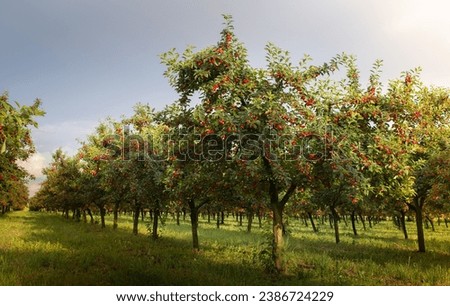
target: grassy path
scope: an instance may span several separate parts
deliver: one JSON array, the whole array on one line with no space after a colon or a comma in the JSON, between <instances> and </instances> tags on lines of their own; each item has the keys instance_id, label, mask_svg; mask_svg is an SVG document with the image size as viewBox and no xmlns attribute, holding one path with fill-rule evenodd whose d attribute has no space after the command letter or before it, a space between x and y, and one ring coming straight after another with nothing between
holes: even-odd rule
<instances>
[{"instance_id":1,"label":"grassy path","mask_svg":"<svg viewBox=\"0 0 450 306\"><path fill-rule=\"evenodd\" d=\"M416 252L413 224L409 228L411 240L405 242L401 233L389 222L385 222L354 237L348 229L343 228L342 243L336 245L333 241L333 234L328 226L322 225L318 234L295 222L291 222L287 256L288 272L286 276L274 276L266 272L264 264L269 252L265 230L256 228L250 233L245 233L245 227L238 227L230 218L221 229L216 229L214 224L201 223L199 233L202 250L198 253L191 253L190 226L187 222L177 226L169 219L161 230L162 238L158 241L151 241L143 224L139 236L131 235L131 221L122 219L119 230L113 231L109 222L103 231L99 225L76 223L56 215L31 212L14 212L0 218L0 285L450 285L450 230L443 225L436 227L436 232L426 231L428 253L422 254Z\"/></svg>"}]
</instances>

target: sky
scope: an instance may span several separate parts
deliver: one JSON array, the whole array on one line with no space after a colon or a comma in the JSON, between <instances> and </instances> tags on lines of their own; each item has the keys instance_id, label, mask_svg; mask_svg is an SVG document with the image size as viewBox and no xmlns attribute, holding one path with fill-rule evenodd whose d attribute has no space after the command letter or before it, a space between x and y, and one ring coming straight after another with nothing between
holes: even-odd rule
<instances>
[{"instance_id":1,"label":"sky","mask_svg":"<svg viewBox=\"0 0 450 306\"><path fill-rule=\"evenodd\" d=\"M40 170L50 162L52 152L60 147L70 155L75 153L81 141L106 117L118 118L122 115L131 115L133 106L138 102L147 103L159 110L178 98L163 76L165 68L160 62L159 54L174 48L181 52L190 44L200 49L216 43L223 25L222 14L232 14L234 21L235 33L247 48L251 65L265 67L265 46L269 41L290 52L293 62L297 62L307 53L319 64L342 52L355 55L364 80L376 58L384 61L382 80L386 83L404 71L420 66L423 70L421 79L428 85L450 87L450 3L446 0L364 0L268 0L39 0L0 0L0 92L8 91L10 100L29 105L37 98L41 99L46 116L38 119L39 129L32 132L37 152L24 166L40 179L29 184L33 194L42 179Z\"/></svg>"}]
</instances>

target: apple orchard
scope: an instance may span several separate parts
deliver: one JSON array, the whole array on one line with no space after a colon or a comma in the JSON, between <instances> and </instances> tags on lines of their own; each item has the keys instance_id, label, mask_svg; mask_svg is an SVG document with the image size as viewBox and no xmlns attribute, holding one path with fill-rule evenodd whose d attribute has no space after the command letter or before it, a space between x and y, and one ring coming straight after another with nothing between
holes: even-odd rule
<instances>
[{"instance_id":1,"label":"apple orchard","mask_svg":"<svg viewBox=\"0 0 450 306\"><path fill-rule=\"evenodd\" d=\"M450 219L450 127L450 101L448 89L425 86L420 80L418 68L401 74L384 86L380 80L382 61L375 61L366 85L362 85L354 57L344 54L337 55L321 65L312 65L308 56L293 64L288 53L269 43L265 48L267 65L263 68L254 68L249 63L245 47L234 34L231 17L225 16L225 25L217 43L201 50L186 49L181 55L173 49L161 55L162 62L166 67L165 76L180 98L160 111L156 111L148 105L136 104L133 116L119 120L107 119L83 142L76 156L68 156L60 150L54 153L51 165L45 169L46 179L37 195L31 199L30 208L36 210L61 211L67 218L71 212L76 220L100 217L101 226L105 226L105 214L113 213L113 228L120 226L120 211L133 211L133 232L137 235L140 214L152 214L151 236L158 240L158 226L161 215L170 215L179 222L180 214L189 214L192 231L192 246L195 251L201 249L201 238L198 233L199 217L214 215L218 220L232 214L247 219L249 232L254 218L270 220L270 251L273 270L282 273L285 268L284 252L289 225L284 221L288 217L308 218L316 231L315 220L320 217L328 219L334 230L336 244L340 241L339 227L343 220L350 219L356 236L355 219L372 225L382 219L394 218L407 239L405 219L410 218L416 221L419 252L426 252L424 223ZM3 200L5 178L0 181Z\"/></svg>"}]
</instances>

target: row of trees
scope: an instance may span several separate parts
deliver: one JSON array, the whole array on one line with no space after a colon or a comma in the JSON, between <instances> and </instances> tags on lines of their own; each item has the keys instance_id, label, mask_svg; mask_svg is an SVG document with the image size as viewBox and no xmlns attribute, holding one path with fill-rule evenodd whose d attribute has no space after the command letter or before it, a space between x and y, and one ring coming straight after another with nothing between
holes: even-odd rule
<instances>
[{"instance_id":1,"label":"row of trees","mask_svg":"<svg viewBox=\"0 0 450 306\"><path fill-rule=\"evenodd\" d=\"M407 71L384 88L380 81L381 60L375 63L366 86L362 86L354 57L342 54L319 66L312 65L309 57L303 58L297 66L293 64L288 53L271 44L266 47L267 67L254 68L248 62L246 49L235 36L230 18L225 16L226 25L217 44L198 51L189 48L179 55L174 49L160 56L167 68L165 75L180 97L177 101L158 112L145 105L137 104L132 117L119 120L107 119L82 145L77 155L70 158L58 150L50 167L45 170L47 179L33 201L35 206L50 209L74 210L76 217L95 208L100 214L103 227L106 210L113 211L115 229L120 209L133 210L136 234L141 210L145 207L154 213L153 238L157 237L158 216L161 211L170 211L179 216L181 211L188 210L190 214L194 249L200 248L197 230L199 212L203 209L219 214L224 211L245 211L250 217L263 211L272 218L272 255L275 269L282 272L285 225L285 214L331 215L335 231L336 242L339 242L339 220L343 215L368 216L400 214L403 225L406 213L413 212L417 224L419 251L424 252L423 218L447 217L450 211L449 196L450 131L449 126L450 102L448 89L424 86L420 81L418 70Z\"/></svg>"},{"instance_id":2,"label":"row of trees","mask_svg":"<svg viewBox=\"0 0 450 306\"><path fill-rule=\"evenodd\" d=\"M32 126L38 127L34 117L45 115L40 107L41 103L38 99L30 106L22 106L16 102L14 106L9 101L8 93L5 93L0 96L0 197L1 215L12 209L19 210L26 207L28 200L28 196L27 179L31 177L20 164L20 161L25 161L34 151L34 146L30 135Z\"/></svg>"}]
</instances>

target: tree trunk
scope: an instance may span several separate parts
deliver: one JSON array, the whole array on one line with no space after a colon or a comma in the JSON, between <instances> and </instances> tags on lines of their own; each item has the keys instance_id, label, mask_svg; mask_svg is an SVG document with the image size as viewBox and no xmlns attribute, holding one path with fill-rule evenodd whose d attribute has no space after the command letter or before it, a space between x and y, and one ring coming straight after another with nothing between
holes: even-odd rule
<instances>
[{"instance_id":1,"label":"tree trunk","mask_svg":"<svg viewBox=\"0 0 450 306\"><path fill-rule=\"evenodd\" d=\"M284 254L284 237L285 227L283 221L283 212L285 205L289 199L296 189L296 185L292 184L288 189L285 194L280 201L278 197L278 192L274 181L270 180L269 190L271 207L273 215L273 237L272 256L275 268L278 273L284 273L285 271L283 256Z\"/></svg>"},{"instance_id":2,"label":"tree trunk","mask_svg":"<svg viewBox=\"0 0 450 306\"><path fill-rule=\"evenodd\" d=\"M425 252L426 250L425 246L425 242L423 226L423 202L422 198L417 198L415 199L414 200L415 204L415 208L414 208L416 216L417 235L418 237L418 251L421 252Z\"/></svg>"},{"instance_id":3,"label":"tree trunk","mask_svg":"<svg viewBox=\"0 0 450 306\"><path fill-rule=\"evenodd\" d=\"M283 210L279 205L272 205L273 217L273 246L272 255L274 263L275 269L279 272L283 272L284 270L283 258L284 248L283 225L283 220L282 216Z\"/></svg>"},{"instance_id":4,"label":"tree trunk","mask_svg":"<svg viewBox=\"0 0 450 306\"><path fill-rule=\"evenodd\" d=\"M396 216L395 213L392 217L392 221L396 227L400 230L401 228L401 226L398 216Z\"/></svg>"},{"instance_id":5,"label":"tree trunk","mask_svg":"<svg viewBox=\"0 0 450 306\"><path fill-rule=\"evenodd\" d=\"M189 200L190 215L193 244L193 249L197 251L199 250L198 228L198 209L195 204L194 200Z\"/></svg>"},{"instance_id":6,"label":"tree trunk","mask_svg":"<svg viewBox=\"0 0 450 306\"><path fill-rule=\"evenodd\" d=\"M247 232L249 232L250 234L251 231L253 219L253 212L251 211L250 210L247 214Z\"/></svg>"},{"instance_id":7,"label":"tree trunk","mask_svg":"<svg viewBox=\"0 0 450 306\"><path fill-rule=\"evenodd\" d=\"M333 221L333 225L335 233L335 239L336 243L338 243L340 242L339 227L339 216L337 212L334 207L331 207L332 217Z\"/></svg>"},{"instance_id":8,"label":"tree trunk","mask_svg":"<svg viewBox=\"0 0 450 306\"><path fill-rule=\"evenodd\" d=\"M401 213L401 217L400 221L402 229L404 236L404 237L407 241L408 237L408 235L406 225L406 216L405 211L401 210L400 213Z\"/></svg>"},{"instance_id":9,"label":"tree trunk","mask_svg":"<svg viewBox=\"0 0 450 306\"><path fill-rule=\"evenodd\" d=\"M351 216L351 222L354 235L356 236L358 235L355 223L355 211L352 211Z\"/></svg>"},{"instance_id":10,"label":"tree trunk","mask_svg":"<svg viewBox=\"0 0 450 306\"><path fill-rule=\"evenodd\" d=\"M297 186L295 184L291 184L280 201L279 197L279 193L272 168L271 163L266 157L263 157L264 166L267 174L269 175L269 187L268 191L270 199L270 207L272 211L273 215L273 233L272 256L275 270L279 273L284 273L284 262L283 258L284 248L284 238L283 233L284 229L283 218L283 212L285 205L289 199L295 191Z\"/></svg>"},{"instance_id":11,"label":"tree trunk","mask_svg":"<svg viewBox=\"0 0 450 306\"><path fill-rule=\"evenodd\" d=\"M208 224L211 223L211 214L209 208L207 211L207 222Z\"/></svg>"},{"instance_id":12,"label":"tree trunk","mask_svg":"<svg viewBox=\"0 0 450 306\"><path fill-rule=\"evenodd\" d=\"M361 213L360 212L359 217L361 221L363 226L363 230L366 231L366 227L364 215L363 217Z\"/></svg>"},{"instance_id":13,"label":"tree trunk","mask_svg":"<svg viewBox=\"0 0 450 306\"><path fill-rule=\"evenodd\" d=\"M180 212L178 209L176 212L176 224L179 225L180 225Z\"/></svg>"},{"instance_id":14,"label":"tree trunk","mask_svg":"<svg viewBox=\"0 0 450 306\"><path fill-rule=\"evenodd\" d=\"M86 208L85 211L86 211L90 218L90 223L93 224L94 224L94 219L91 211L90 208Z\"/></svg>"},{"instance_id":15,"label":"tree trunk","mask_svg":"<svg viewBox=\"0 0 450 306\"><path fill-rule=\"evenodd\" d=\"M369 228L372 228L372 217L370 215L368 216Z\"/></svg>"},{"instance_id":16,"label":"tree trunk","mask_svg":"<svg viewBox=\"0 0 450 306\"><path fill-rule=\"evenodd\" d=\"M221 217L220 219L221 214L219 211L217 214L216 222L216 226L218 230L220 227L221 219L220 221Z\"/></svg>"},{"instance_id":17,"label":"tree trunk","mask_svg":"<svg viewBox=\"0 0 450 306\"><path fill-rule=\"evenodd\" d=\"M315 224L314 219L311 213L312 212L307 212L309 219L313 229L313 232L318 232L317 228Z\"/></svg>"},{"instance_id":18,"label":"tree trunk","mask_svg":"<svg viewBox=\"0 0 450 306\"><path fill-rule=\"evenodd\" d=\"M432 219L431 218L427 216L426 218L429 222L431 226L433 233L435 230L434 223Z\"/></svg>"},{"instance_id":19,"label":"tree trunk","mask_svg":"<svg viewBox=\"0 0 450 306\"><path fill-rule=\"evenodd\" d=\"M134 205L133 222L133 228L132 233L135 235L139 234L138 233L138 228L140 212L140 205L136 202L138 201L134 200Z\"/></svg>"},{"instance_id":20,"label":"tree trunk","mask_svg":"<svg viewBox=\"0 0 450 306\"><path fill-rule=\"evenodd\" d=\"M105 228L106 227L105 220L106 210L104 206L101 206L100 209L101 224L101 228Z\"/></svg>"},{"instance_id":21,"label":"tree trunk","mask_svg":"<svg viewBox=\"0 0 450 306\"><path fill-rule=\"evenodd\" d=\"M75 209L75 218L76 222L80 222L81 220L81 212L79 208Z\"/></svg>"},{"instance_id":22,"label":"tree trunk","mask_svg":"<svg viewBox=\"0 0 450 306\"><path fill-rule=\"evenodd\" d=\"M342 219L344 222L345 228L349 227L348 226L347 219L345 214L342 215Z\"/></svg>"},{"instance_id":23,"label":"tree trunk","mask_svg":"<svg viewBox=\"0 0 450 306\"><path fill-rule=\"evenodd\" d=\"M160 214L160 212L158 208L156 209L155 209L153 221L152 234L152 238L155 240L159 239L158 238L158 221Z\"/></svg>"},{"instance_id":24,"label":"tree trunk","mask_svg":"<svg viewBox=\"0 0 450 306\"><path fill-rule=\"evenodd\" d=\"M118 217L119 203L115 203L113 210L113 228L115 231L118 227Z\"/></svg>"},{"instance_id":25,"label":"tree trunk","mask_svg":"<svg viewBox=\"0 0 450 306\"><path fill-rule=\"evenodd\" d=\"M307 217L303 215L300 217L303 221L305 226L305 227L309 227L307 220Z\"/></svg>"}]
</instances>

